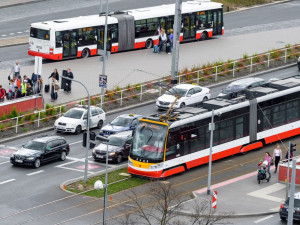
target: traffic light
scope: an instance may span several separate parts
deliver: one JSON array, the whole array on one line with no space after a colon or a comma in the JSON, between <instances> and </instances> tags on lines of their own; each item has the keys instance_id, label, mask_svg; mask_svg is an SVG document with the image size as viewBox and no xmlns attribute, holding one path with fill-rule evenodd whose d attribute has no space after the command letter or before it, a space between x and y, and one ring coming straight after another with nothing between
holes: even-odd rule
<instances>
[{"instance_id":1,"label":"traffic light","mask_svg":"<svg viewBox=\"0 0 300 225\"><path fill-rule=\"evenodd\" d=\"M290 152L292 152L296 151L295 146L297 145L294 143L290 142Z\"/></svg>"},{"instance_id":2,"label":"traffic light","mask_svg":"<svg viewBox=\"0 0 300 225\"><path fill-rule=\"evenodd\" d=\"M95 141L96 137L96 136L95 132L90 132L90 140Z\"/></svg>"},{"instance_id":3,"label":"traffic light","mask_svg":"<svg viewBox=\"0 0 300 225\"><path fill-rule=\"evenodd\" d=\"M90 143L90 149L92 149L97 145L95 143L91 142Z\"/></svg>"},{"instance_id":4,"label":"traffic light","mask_svg":"<svg viewBox=\"0 0 300 225\"><path fill-rule=\"evenodd\" d=\"M85 147L86 147L87 143L87 132L83 132L83 139L82 146ZM95 132L90 132L90 140L95 141L96 137L96 136ZM88 143L90 144L90 149L94 148L96 144L92 142Z\"/></svg>"},{"instance_id":5,"label":"traffic light","mask_svg":"<svg viewBox=\"0 0 300 225\"><path fill-rule=\"evenodd\" d=\"M87 132L83 132L83 139L82 146L85 147L86 147L87 141Z\"/></svg>"}]
</instances>

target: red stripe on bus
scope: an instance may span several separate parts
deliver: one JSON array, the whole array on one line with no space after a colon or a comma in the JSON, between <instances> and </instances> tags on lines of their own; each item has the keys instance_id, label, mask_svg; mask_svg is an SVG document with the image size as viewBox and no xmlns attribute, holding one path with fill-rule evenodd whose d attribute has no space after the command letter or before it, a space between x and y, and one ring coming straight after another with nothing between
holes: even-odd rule
<instances>
[{"instance_id":1,"label":"red stripe on bus","mask_svg":"<svg viewBox=\"0 0 300 225\"><path fill-rule=\"evenodd\" d=\"M166 177L182 172L186 171L185 170L184 166L181 166L168 170L164 172L163 173L161 176L162 177Z\"/></svg>"},{"instance_id":2,"label":"red stripe on bus","mask_svg":"<svg viewBox=\"0 0 300 225\"><path fill-rule=\"evenodd\" d=\"M224 29L222 29L222 31L221 35L224 35Z\"/></svg>"},{"instance_id":3,"label":"red stripe on bus","mask_svg":"<svg viewBox=\"0 0 300 225\"><path fill-rule=\"evenodd\" d=\"M61 60L62 58L62 54L53 54L53 55L37 52L28 50L28 55L35 56L39 56L46 59L57 60Z\"/></svg>"},{"instance_id":4,"label":"red stripe on bus","mask_svg":"<svg viewBox=\"0 0 300 225\"><path fill-rule=\"evenodd\" d=\"M201 33L196 33L196 39L200 39L201 37Z\"/></svg>"},{"instance_id":5,"label":"red stripe on bus","mask_svg":"<svg viewBox=\"0 0 300 225\"><path fill-rule=\"evenodd\" d=\"M128 167L128 173L137 175L142 176L154 178L160 178L163 171L162 170L158 171L142 171L136 170L129 166Z\"/></svg>"},{"instance_id":6,"label":"red stripe on bus","mask_svg":"<svg viewBox=\"0 0 300 225\"><path fill-rule=\"evenodd\" d=\"M210 39L213 35L213 31L208 31L208 36Z\"/></svg>"},{"instance_id":7,"label":"red stripe on bus","mask_svg":"<svg viewBox=\"0 0 300 225\"><path fill-rule=\"evenodd\" d=\"M269 136L271 137L266 137L265 139L265 143L267 144L275 142L281 139L283 139L298 135L300 134L300 128L296 128L296 129L291 130L275 135Z\"/></svg>"},{"instance_id":8,"label":"red stripe on bus","mask_svg":"<svg viewBox=\"0 0 300 225\"><path fill-rule=\"evenodd\" d=\"M214 161L223 158L239 153L241 146L239 146L232 148L218 153L214 153L212 156L212 161ZM193 160L189 162L186 162L187 169L189 169L193 167L199 166L200 165L205 164L209 162L209 156L207 156Z\"/></svg>"},{"instance_id":9,"label":"red stripe on bus","mask_svg":"<svg viewBox=\"0 0 300 225\"><path fill-rule=\"evenodd\" d=\"M255 149L259 148L263 146L262 142L255 142L257 143L253 143L249 145L243 147L240 152L242 153Z\"/></svg>"}]
</instances>

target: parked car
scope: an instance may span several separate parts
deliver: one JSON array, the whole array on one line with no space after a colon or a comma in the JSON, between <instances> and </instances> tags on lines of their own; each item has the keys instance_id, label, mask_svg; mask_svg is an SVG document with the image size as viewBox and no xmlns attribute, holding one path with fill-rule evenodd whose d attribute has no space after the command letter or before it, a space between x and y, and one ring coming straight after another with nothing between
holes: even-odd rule
<instances>
[{"instance_id":1,"label":"parked car","mask_svg":"<svg viewBox=\"0 0 300 225\"><path fill-rule=\"evenodd\" d=\"M300 71L300 56L297 61L298 68Z\"/></svg>"},{"instance_id":2,"label":"parked car","mask_svg":"<svg viewBox=\"0 0 300 225\"><path fill-rule=\"evenodd\" d=\"M139 118L143 117L140 115L128 114L124 114L117 117L111 122L107 125L103 127L100 131L99 135L107 137L107 136L120 132L130 130L134 130L138 122Z\"/></svg>"},{"instance_id":3,"label":"parked car","mask_svg":"<svg viewBox=\"0 0 300 225\"><path fill-rule=\"evenodd\" d=\"M177 101L174 107L177 108L181 108L190 105L194 105L202 102L206 100L210 99L211 95L210 93L210 89L196 85L190 84L180 84L173 87L167 91L161 96L157 99L156 103L156 107L159 109L168 109L175 100L175 95L178 94L181 96Z\"/></svg>"},{"instance_id":4,"label":"parked car","mask_svg":"<svg viewBox=\"0 0 300 225\"><path fill-rule=\"evenodd\" d=\"M56 136L45 136L47 137L42 137L31 140L24 145L21 149L11 155L10 162L14 165L19 165L32 166L36 168L39 168L41 164L49 161L58 160L64 161L69 153L70 149L69 145L66 140L62 137Z\"/></svg>"},{"instance_id":5,"label":"parked car","mask_svg":"<svg viewBox=\"0 0 300 225\"><path fill-rule=\"evenodd\" d=\"M222 91L217 97L219 98L226 99L232 99L238 97L243 94L244 94L244 92L247 88L263 86L266 84L265 80L261 78L256 78L250 77L252 78L246 78L238 80L235 81L231 83L224 89Z\"/></svg>"},{"instance_id":6,"label":"parked car","mask_svg":"<svg viewBox=\"0 0 300 225\"><path fill-rule=\"evenodd\" d=\"M68 132L77 134L81 133L81 131L86 129L87 123L87 110L88 110L87 106L83 106L77 105L77 106L69 110L54 122L54 129L58 132ZM91 106L90 109L90 122L91 120L90 128L101 128L106 118L105 112L100 108L99 107Z\"/></svg>"},{"instance_id":7,"label":"parked car","mask_svg":"<svg viewBox=\"0 0 300 225\"><path fill-rule=\"evenodd\" d=\"M294 194L294 208L293 219L296 220L300 220L300 192ZM285 202L281 204L279 213L281 220L287 220L288 216L289 205L289 201L290 197L288 197Z\"/></svg>"},{"instance_id":8,"label":"parked car","mask_svg":"<svg viewBox=\"0 0 300 225\"><path fill-rule=\"evenodd\" d=\"M111 134L108 138L108 159L111 163L111 161L118 163L121 163L123 159L127 159L128 158L132 140L132 131L124 131L126 132L122 132L112 135ZM101 143L101 144L94 148L92 152L93 158L97 161L105 161L106 159L107 145L106 143Z\"/></svg>"}]
</instances>

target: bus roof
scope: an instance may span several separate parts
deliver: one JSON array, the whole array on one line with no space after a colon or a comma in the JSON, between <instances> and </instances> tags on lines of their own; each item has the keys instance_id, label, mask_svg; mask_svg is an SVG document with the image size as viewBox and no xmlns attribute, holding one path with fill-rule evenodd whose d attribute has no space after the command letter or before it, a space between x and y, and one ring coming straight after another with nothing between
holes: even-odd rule
<instances>
[{"instance_id":1,"label":"bus roof","mask_svg":"<svg viewBox=\"0 0 300 225\"><path fill-rule=\"evenodd\" d=\"M32 23L31 26L36 28L49 30L50 29L58 30L63 30L97 26L105 24L105 17L102 13L101 16L97 15L83 16L76 17L42 22ZM127 13L132 16L133 16L135 20L138 20L150 18L154 18L171 15L175 15L175 4L167 4L163 5L155 6L151 7L143 8L128 10L121 12L114 13L110 13L108 19L108 24L118 23L117 19L112 15L120 13ZM189 13L197 11L202 11L219 8L223 8L221 3L211 2L208 0L195 0L193 1L182 2L182 13Z\"/></svg>"}]
</instances>

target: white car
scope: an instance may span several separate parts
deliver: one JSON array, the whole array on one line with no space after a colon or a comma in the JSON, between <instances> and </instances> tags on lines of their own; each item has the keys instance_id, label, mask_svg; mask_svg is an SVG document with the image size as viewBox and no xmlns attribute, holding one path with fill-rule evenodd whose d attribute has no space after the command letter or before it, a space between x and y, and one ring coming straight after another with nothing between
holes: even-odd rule
<instances>
[{"instance_id":1,"label":"white car","mask_svg":"<svg viewBox=\"0 0 300 225\"><path fill-rule=\"evenodd\" d=\"M82 130L86 130L87 122L87 106L76 106L68 111L55 121L54 128L57 132L69 132L77 134L81 133ZM99 107L91 106L90 109L90 122L91 120L90 128L97 128L101 129L106 118L105 112L100 108Z\"/></svg>"},{"instance_id":2,"label":"white car","mask_svg":"<svg viewBox=\"0 0 300 225\"><path fill-rule=\"evenodd\" d=\"M168 109L174 101L176 97L175 96L176 92L177 93L182 96L177 100L177 101L174 107L177 108L181 108L190 105L194 105L204 101L210 99L211 95L210 93L210 89L196 85L190 84L179 84L166 91L165 94L159 97L156 102L156 107L159 109Z\"/></svg>"}]
</instances>

